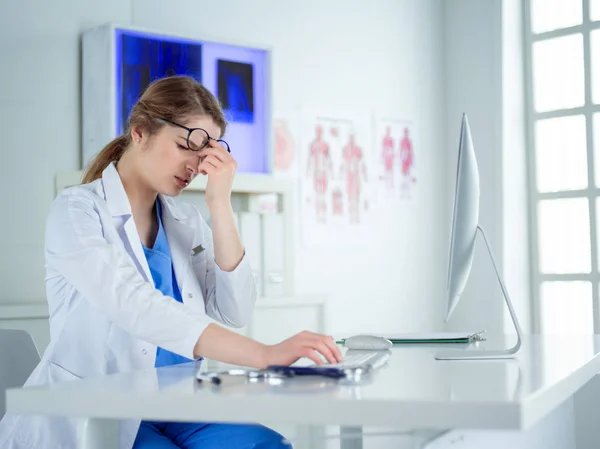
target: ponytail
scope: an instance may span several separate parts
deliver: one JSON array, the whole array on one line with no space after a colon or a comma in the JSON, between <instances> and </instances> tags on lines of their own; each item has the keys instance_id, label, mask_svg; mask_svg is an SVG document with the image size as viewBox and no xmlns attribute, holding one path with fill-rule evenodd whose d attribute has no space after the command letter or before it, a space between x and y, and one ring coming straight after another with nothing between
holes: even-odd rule
<instances>
[{"instance_id":1,"label":"ponytail","mask_svg":"<svg viewBox=\"0 0 600 449\"><path fill-rule=\"evenodd\" d=\"M125 151L129 142L129 135L121 135L106 145L96 157L92 161L88 167L83 177L82 183L86 184L98 179L102 176L102 172L107 168L110 163L119 161Z\"/></svg>"}]
</instances>

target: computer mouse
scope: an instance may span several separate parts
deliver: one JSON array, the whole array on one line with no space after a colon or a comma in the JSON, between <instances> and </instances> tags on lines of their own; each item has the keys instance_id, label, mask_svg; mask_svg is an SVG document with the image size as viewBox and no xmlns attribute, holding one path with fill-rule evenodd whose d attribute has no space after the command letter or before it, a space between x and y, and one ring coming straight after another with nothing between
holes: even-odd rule
<instances>
[{"instance_id":1,"label":"computer mouse","mask_svg":"<svg viewBox=\"0 0 600 449\"><path fill-rule=\"evenodd\" d=\"M344 346L349 349L370 350L385 350L390 348L394 345L390 340L383 337L376 336L370 335L356 335L348 338L344 340Z\"/></svg>"}]
</instances>

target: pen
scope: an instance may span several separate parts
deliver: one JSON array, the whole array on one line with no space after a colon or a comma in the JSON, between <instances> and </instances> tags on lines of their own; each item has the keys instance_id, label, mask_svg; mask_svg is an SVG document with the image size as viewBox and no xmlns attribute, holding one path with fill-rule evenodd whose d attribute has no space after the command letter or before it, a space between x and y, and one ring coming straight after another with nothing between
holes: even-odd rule
<instances>
[{"instance_id":1,"label":"pen","mask_svg":"<svg viewBox=\"0 0 600 449\"><path fill-rule=\"evenodd\" d=\"M198 374L196 378L197 378L197 380L201 382L204 381L209 381L214 384L216 385L220 385L222 381L219 375L218 375L214 373L207 373L205 374Z\"/></svg>"}]
</instances>

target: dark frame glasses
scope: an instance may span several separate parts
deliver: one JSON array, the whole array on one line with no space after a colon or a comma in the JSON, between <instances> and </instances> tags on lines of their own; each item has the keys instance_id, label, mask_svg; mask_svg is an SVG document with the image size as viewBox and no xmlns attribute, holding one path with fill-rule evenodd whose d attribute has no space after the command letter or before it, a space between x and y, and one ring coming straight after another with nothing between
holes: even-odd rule
<instances>
[{"instance_id":1,"label":"dark frame glasses","mask_svg":"<svg viewBox=\"0 0 600 449\"><path fill-rule=\"evenodd\" d=\"M213 140L220 144L230 153L231 153L230 147L226 141L219 139L215 139L210 136L207 131L201 128L189 128L183 125L179 124L167 119L162 117L158 117L158 119L177 127L187 130L188 134L186 140L187 149L191 151L200 151L208 146L210 140ZM203 140L204 144L198 148L195 144L190 145L190 137L193 132L199 132L206 138Z\"/></svg>"}]
</instances>

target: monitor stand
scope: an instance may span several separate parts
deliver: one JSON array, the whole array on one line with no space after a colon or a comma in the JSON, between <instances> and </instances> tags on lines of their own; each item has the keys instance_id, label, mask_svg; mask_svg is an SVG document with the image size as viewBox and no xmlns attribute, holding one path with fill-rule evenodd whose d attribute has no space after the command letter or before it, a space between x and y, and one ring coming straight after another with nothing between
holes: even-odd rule
<instances>
[{"instance_id":1,"label":"monitor stand","mask_svg":"<svg viewBox=\"0 0 600 449\"><path fill-rule=\"evenodd\" d=\"M478 224L477 229L483 237L505 300L509 310L512 320L517 332L517 341L514 347L503 350L492 350L480 349L472 350L468 349L462 350L443 350L436 354L435 358L438 360L457 360L490 359L497 359L512 358L519 350L521 346L523 334L507 290L498 270L495 260L485 233L482 228Z\"/></svg>"}]
</instances>

